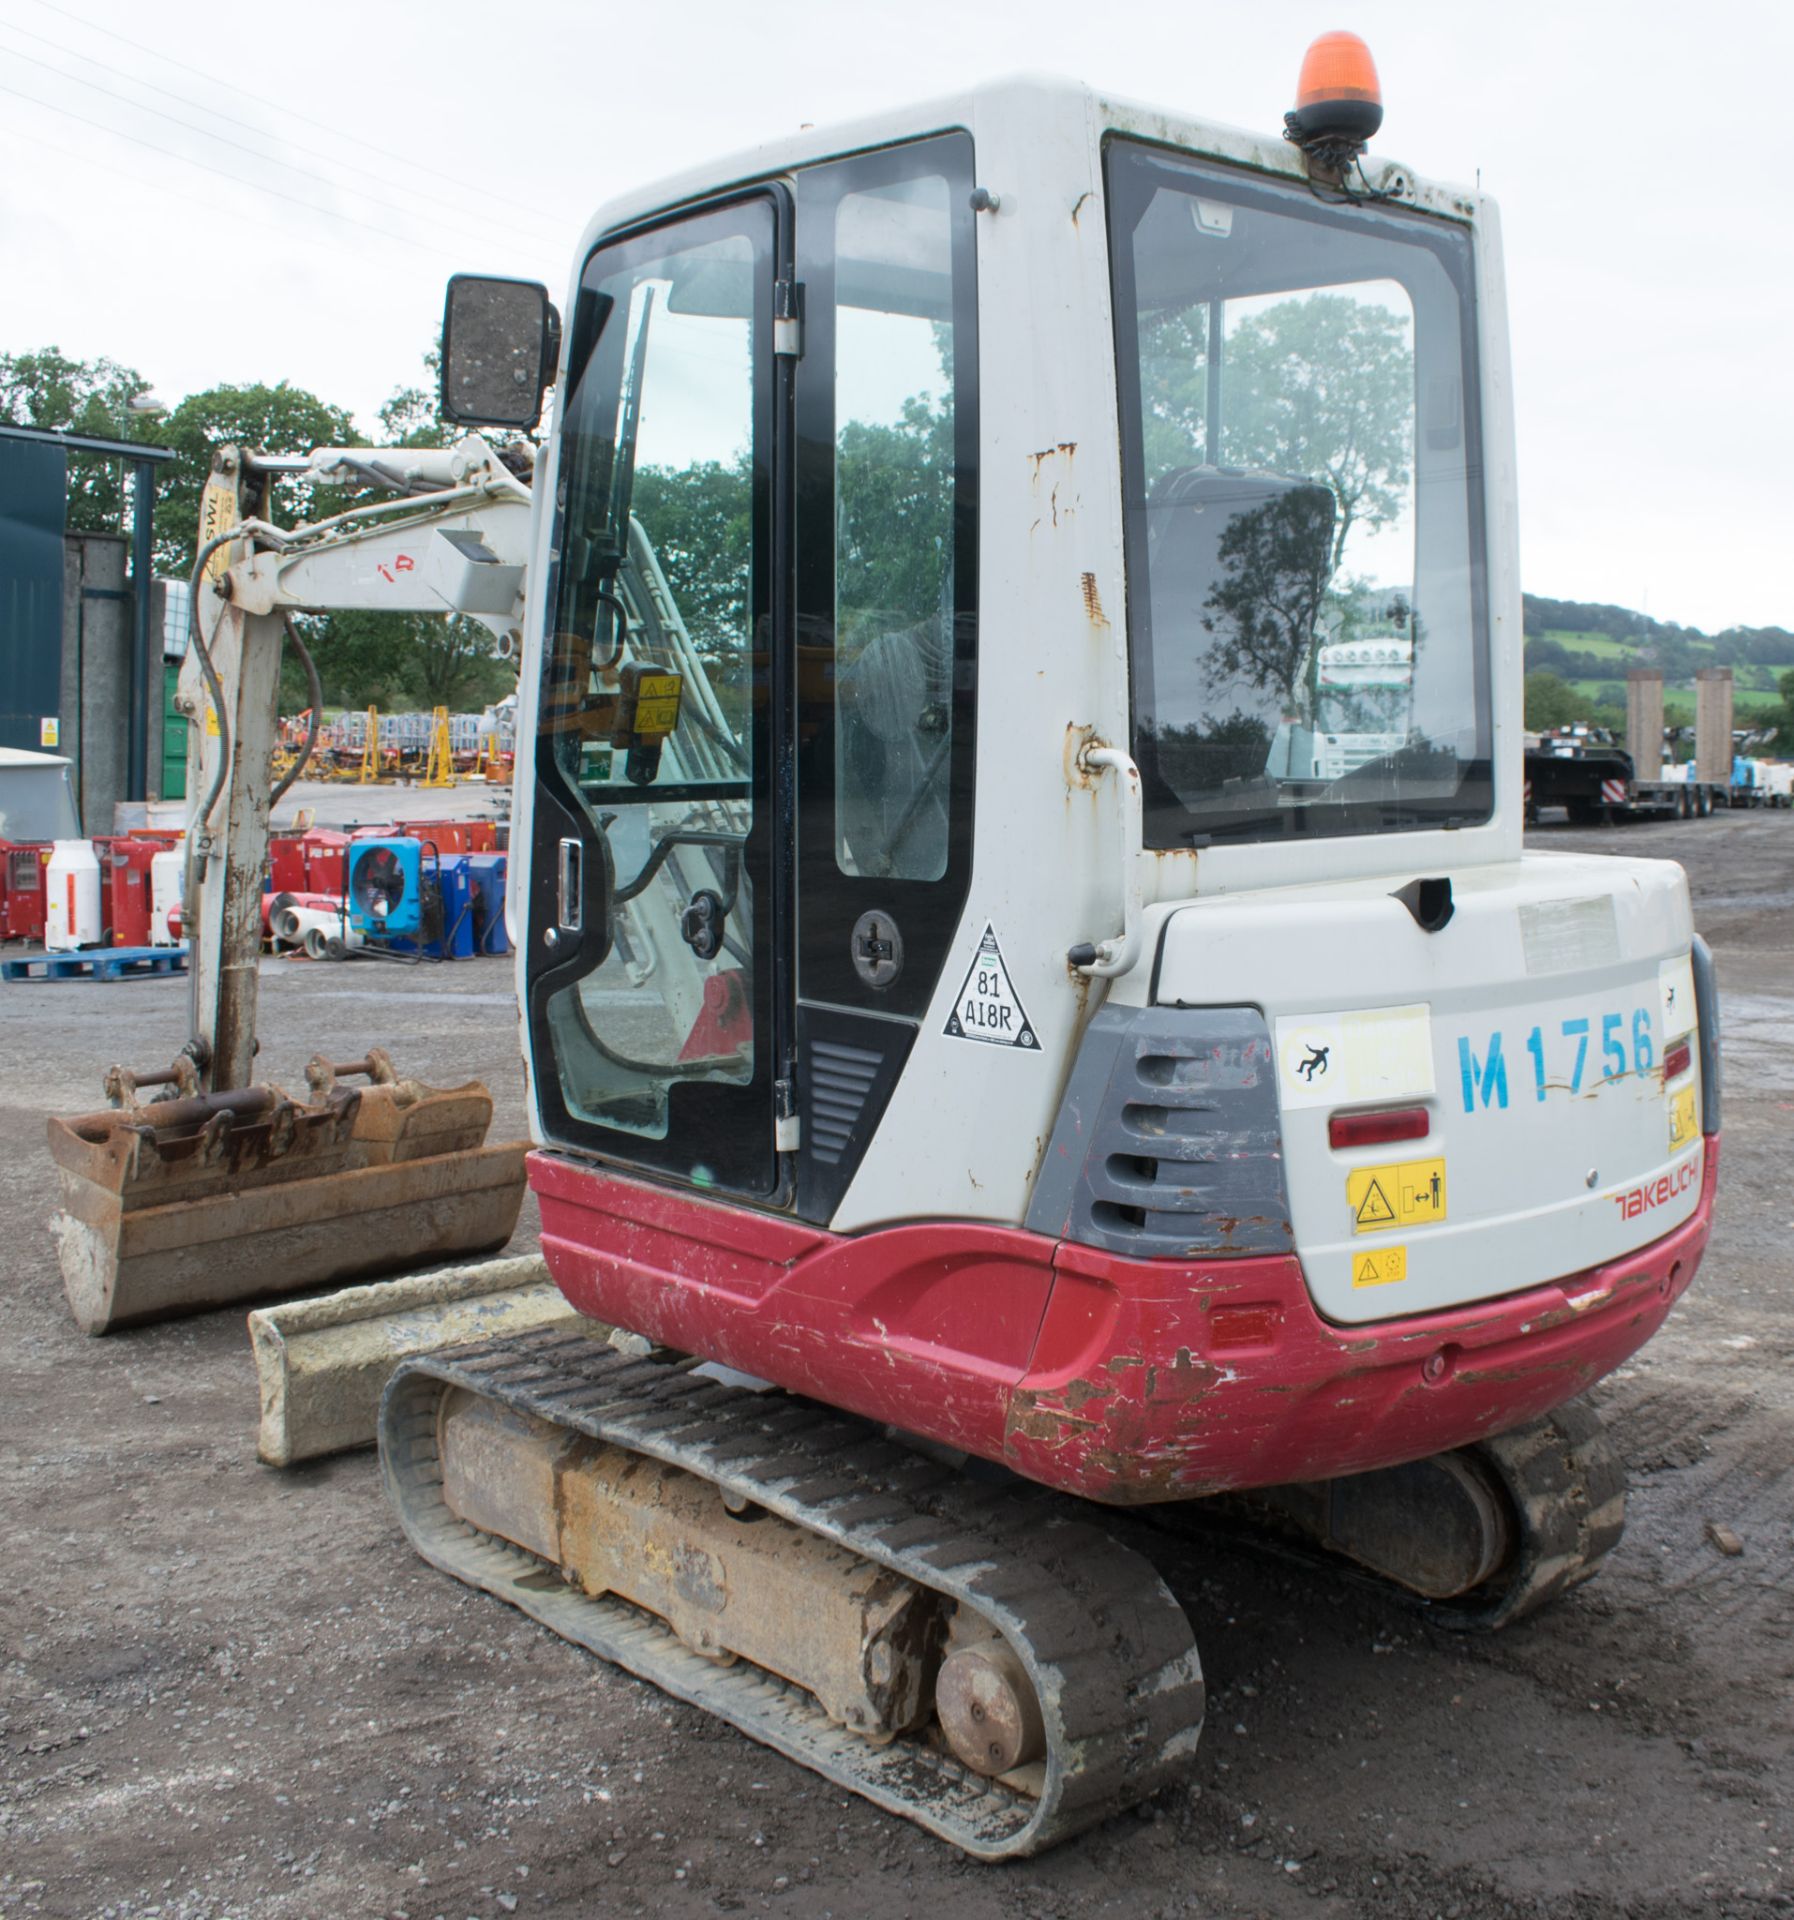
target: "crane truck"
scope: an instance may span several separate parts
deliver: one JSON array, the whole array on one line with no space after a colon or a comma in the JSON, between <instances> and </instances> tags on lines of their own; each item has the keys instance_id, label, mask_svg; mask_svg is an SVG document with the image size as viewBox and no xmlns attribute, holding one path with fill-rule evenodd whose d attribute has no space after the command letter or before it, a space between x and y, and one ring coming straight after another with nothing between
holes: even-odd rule
<instances>
[{"instance_id":1,"label":"crane truck","mask_svg":"<svg viewBox=\"0 0 1794 1920\"><path fill-rule=\"evenodd\" d=\"M563 316L540 285L459 275L445 310L443 410L465 426L530 430L554 394L529 505L510 904L544 1255L569 1302L634 1337L615 1346L562 1330L416 1356L395 1372L382 1407L381 1471L405 1531L435 1565L979 1858L1038 1851L1189 1769L1205 1701L1195 1631L1131 1525L1118 1543L1104 1512L1163 1519L1227 1496L1463 1627L1499 1627L1586 1580L1622 1533L1625 1469L1581 1394L1650 1339L1692 1280L1707 1240L1720 1154L1715 977L1674 864L1522 851L1521 634L1509 369L1497 212L1485 197L1362 155L1382 113L1363 43L1329 35L1311 50L1284 138L1263 138L1057 82L1019 80L779 141L610 201L583 235Z\"/></svg>"}]
</instances>

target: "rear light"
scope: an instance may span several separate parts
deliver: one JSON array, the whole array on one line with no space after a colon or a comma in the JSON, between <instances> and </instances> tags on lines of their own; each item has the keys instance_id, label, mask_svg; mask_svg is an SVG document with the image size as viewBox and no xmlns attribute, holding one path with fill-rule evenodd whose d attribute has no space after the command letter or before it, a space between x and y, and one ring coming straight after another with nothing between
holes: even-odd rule
<instances>
[{"instance_id":1,"label":"rear light","mask_svg":"<svg viewBox=\"0 0 1794 1920\"><path fill-rule=\"evenodd\" d=\"M1343 1149L1425 1138L1431 1131L1430 1113L1425 1107L1405 1107L1352 1113L1336 1113L1329 1118L1329 1141L1332 1148Z\"/></svg>"},{"instance_id":2,"label":"rear light","mask_svg":"<svg viewBox=\"0 0 1794 1920\"><path fill-rule=\"evenodd\" d=\"M1691 1047L1688 1041L1684 1040L1677 1043L1669 1049L1664 1058L1663 1072L1665 1080L1672 1080L1689 1071L1692 1063Z\"/></svg>"}]
</instances>

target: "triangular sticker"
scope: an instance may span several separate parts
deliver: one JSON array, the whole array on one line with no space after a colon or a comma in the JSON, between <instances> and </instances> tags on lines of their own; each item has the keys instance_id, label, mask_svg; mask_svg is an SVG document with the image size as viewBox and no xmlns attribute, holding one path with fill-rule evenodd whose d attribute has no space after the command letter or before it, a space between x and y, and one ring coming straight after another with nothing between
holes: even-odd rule
<instances>
[{"instance_id":1,"label":"triangular sticker","mask_svg":"<svg viewBox=\"0 0 1794 1920\"><path fill-rule=\"evenodd\" d=\"M992 926L987 924L976 954L943 1031L952 1037L1005 1047L1039 1051L1039 1043L1010 978Z\"/></svg>"},{"instance_id":2,"label":"triangular sticker","mask_svg":"<svg viewBox=\"0 0 1794 1920\"><path fill-rule=\"evenodd\" d=\"M1393 1223L1397 1217L1379 1182L1373 1179L1357 1211L1356 1218L1360 1226Z\"/></svg>"}]
</instances>

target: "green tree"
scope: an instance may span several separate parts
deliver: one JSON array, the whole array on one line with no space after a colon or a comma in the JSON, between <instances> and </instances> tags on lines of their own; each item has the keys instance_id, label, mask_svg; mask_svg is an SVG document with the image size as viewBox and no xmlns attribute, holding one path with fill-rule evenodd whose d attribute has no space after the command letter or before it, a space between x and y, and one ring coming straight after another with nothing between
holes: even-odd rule
<instances>
[{"instance_id":1,"label":"green tree","mask_svg":"<svg viewBox=\"0 0 1794 1920\"><path fill-rule=\"evenodd\" d=\"M1414 406L1413 352L1408 317L1345 293L1318 292L1288 299L1231 323L1223 346L1221 447L1207 447L1208 311L1206 304L1163 313L1143 326L1141 343L1149 480L1200 457L1211 464L1250 467L1326 483L1335 500L1330 569L1338 570L1355 528L1375 530L1398 519L1407 505L1412 477Z\"/></svg>"},{"instance_id":2,"label":"green tree","mask_svg":"<svg viewBox=\"0 0 1794 1920\"><path fill-rule=\"evenodd\" d=\"M155 551L158 572L186 577L194 566L201 495L216 449L228 444L267 454L305 454L321 446L352 444L357 439L349 412L284 381L276 385L221 385L186 397L161 423L158 437L178 455L161 476L155 518ZM338 490L282 476L271 488L270 516L284 526L339 510L347 498Z\"/></svg>"},{"instance_id":3,"label":"green tree","mask_svg":"<svg viewBox=\"0 0 1794 1920\"><path fill-rule=\"evenodd\" d=\"M660 562L677 599L679 614L700 648L727 654L739 653L748 598L752 543L752 487L749 460L744 453L732 462L701 462L685 468L643 467L636 470L630 508Z\"/></svg>"},{"instance_id":4,"label":"green tree","mask_svg":"<svg viewBox=\"0 0 1794 1920\"><path fill-rule=\"evenodd\" d=\"M1315 633L1332 571L1334 501L1324 486L1295 487L1230 520L1218 543L1219 577L1204 603L1203 628L1214 637L1203 664L1216 691L1241 682L1276 696L1285 715L1313 724L1317 698Z\"/></svg>"},{"instance_id":5,"label":"green tree","mask_svg":"<svg viewBox=\"0 0 1794 1920\"><path fill-rule=\"evenodd\" d=\"M139 371L105 357L88 363L74 360L52 345L34 352L0 356L0 421L13 425L65 431L101 439L155 442L158 421L133 411L128 402L148 386ZM71 532L127 532L130 504L123 462L105 456L75 453L69 459L66 523Z\"/></svg>"},{"instance_id":6,"label":"green tree","mask_svg":"<svg viewBox=\"0 0 1794 1920\"><path fill-rule=\"evenodd\" d=\"M1592 720L1595 712L1593 703L1554 671L1542 669L1526 673L1524 683L1524 724L1529 730L1540 731Z\"/></svg>"},{"instance_id":7,"label":"green tree","mask_svg":"<svg viewBox=\"0 0 1794 1920\"><path fill-rule=\"evenodd\" d=\"M955 465L953 416L950 405L911 395L895 424L848 421L840 430L837 448L836 591L845 627L853 628L856 616L869 617L880 631L935 621L940 614L943 584L951 575ZM950 382L950 364L942 368Z\"/></svg>"},{"instance_id":8,"label":"green tree","mask_svg":"<svg viewBox=\"0 0 1794 1920\"><path fill-rule=\"evenodd\" d=\"M1757 724L1775 729L1765 744L1769 751L1780 756L1794 755L1794 668L1779 675L1777 684L1780 697L1780 705L1764 709L1758 717Z\"/></svg>"}]
</instances>

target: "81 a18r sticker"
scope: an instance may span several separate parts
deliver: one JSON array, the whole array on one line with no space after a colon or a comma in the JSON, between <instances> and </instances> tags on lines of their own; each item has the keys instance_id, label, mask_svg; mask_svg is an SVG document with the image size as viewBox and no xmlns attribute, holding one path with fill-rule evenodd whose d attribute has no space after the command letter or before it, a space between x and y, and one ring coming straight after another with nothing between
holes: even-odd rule
<instances>
[{"instance_id":1,"label":"81 a18r sticker","mask_svg":"<svg viewBox=\"0 0 1794 1920\"><path fill-rule=\"evenodd\" d=\"M987 924L975 957L943 1030L951 1037L1015 1049L1039 1051L1039 1044L1004 962L992 925Z\"/></svg>"}]
</instances>

